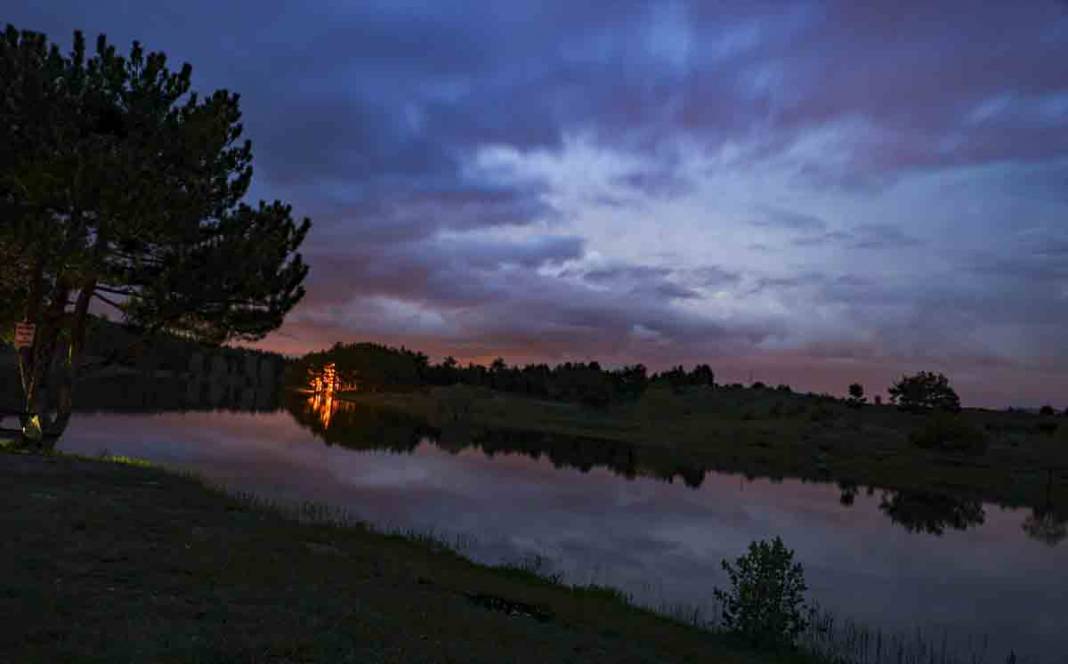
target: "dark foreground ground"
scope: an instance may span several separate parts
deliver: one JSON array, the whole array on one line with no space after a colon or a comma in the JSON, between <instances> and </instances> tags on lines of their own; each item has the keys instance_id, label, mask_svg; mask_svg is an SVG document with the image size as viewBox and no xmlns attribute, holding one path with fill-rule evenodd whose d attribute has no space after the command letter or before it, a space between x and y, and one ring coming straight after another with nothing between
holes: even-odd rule
<instances>
[{"instance_id":1,"label":"dark foreground ground","mask_svg":"<svg viewBox=\"0 0 1068 664\"><path fill-rule=\"evenodd\" d=\"M736 647L726 638L637 610L602 590L576 590L552 584L522 572L475 565L440 547L356 528L305 523L203 487L198 481L146 467L57 456L45 457L0 453L0 499L3 534L0 542L0 662L110 661L331 662L663 662L667 661L764 662L785 660Z\"/></svg>"}]
</instances>

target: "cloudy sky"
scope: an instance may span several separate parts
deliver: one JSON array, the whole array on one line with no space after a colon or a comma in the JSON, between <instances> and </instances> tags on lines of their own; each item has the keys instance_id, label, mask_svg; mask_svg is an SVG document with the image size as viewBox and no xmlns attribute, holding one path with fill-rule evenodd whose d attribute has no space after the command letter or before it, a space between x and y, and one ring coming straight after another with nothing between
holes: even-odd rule
<instances>
[{"instance_id":1,"label":"cloudy sky","mask_svg":"<svg viewBox=\"0 0 1068 664\"><path fill-rule=\"evenodd\" d=\"M65 45L76 27L124 44L135 39L193 65L196 88L238 90L256 157L255 197L284 199L316 223L304 250L311 267L307 297L266 346L299 353L341 340L374 339L481 362L499 355L512 362L598 358L608 364L642 361L655 369L673 363L710 362L724 381L760 380L840 393L855 379L875 393L900 373L928 368L948 372L968 404L1068 404L1068 7L1064 0L1013 2L388 2L231 2L7 1L0 20L47 33Z\"/></svg>"}]
</instances>

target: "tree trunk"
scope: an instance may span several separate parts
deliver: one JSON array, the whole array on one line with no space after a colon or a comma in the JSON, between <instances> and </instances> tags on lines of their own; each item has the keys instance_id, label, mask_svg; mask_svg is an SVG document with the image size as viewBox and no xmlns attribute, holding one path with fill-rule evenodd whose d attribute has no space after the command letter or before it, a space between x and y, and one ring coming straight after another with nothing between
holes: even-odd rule
<instances>
[{"instance_id":1,"label":"tree trunk","mask_svg":"<svg viewBox=\"0 0 1068 664\"><path fill-rule=\"evenodd\" d=\"M47 308L43 308L43 270L40 262L36 263L25 315L25 319L37 327L31 348L23 349L19 356L20 371L24 397L24 409L19 447L48 451L55 445L55 438L51 433L51 423L47 416L49 409L47 386L61 332L64 326L69 291L61 281L54 285Z\"/></svg>"},{"instance_id":2,"label":"tree trunk","mask_svg":"<svg viewBox=\"0 0 1068 664\"><path fill-rule=\"evenodd\" d=\"M34 418L38 412L39 398L36 366L37 350L41 340L39 335L35 335L33 345L18 350L18 361L21 387L24 396L23 411L20 424L22 429L18 446L26 447L33 446L41 437L40 421ZM33 262L31 273L31 281L24 314L24 320L36 325L39 320L43 286L43 263L38 259Z\"/></svg>"},{"instance_id":3,"label":"tree trunk","mask_svg":"<svg viewBox=\"0 0 1068 664\"><path fill-rule=\"evenodd\" d=\"M50 450L65 431L72 414L75 387L79 376L84 351L87 323L88 309L96 284L95 280L90 280L82 286L77 298L71 318L70 335L64 369L58 391L57 411L55 420L50 423L46 436L46 444Z\"/></svg>"}]
</instances>

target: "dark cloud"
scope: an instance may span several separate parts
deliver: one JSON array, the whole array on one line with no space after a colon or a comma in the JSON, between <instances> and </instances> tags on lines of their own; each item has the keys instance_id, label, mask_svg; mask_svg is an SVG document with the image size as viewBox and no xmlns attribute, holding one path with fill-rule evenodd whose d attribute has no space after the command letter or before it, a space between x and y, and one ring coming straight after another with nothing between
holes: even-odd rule
<instances>
[{"instance_id":1,"label":"dark cloud","mask_svg":"<svg viewBox=\"0 0 1068 664\"><path fill-rule=\"evenodd\" d=\"M716 266L703 266L686 270L685 274L687 283L696 286L709 288L713 288L731 285L738 283L741 277L738 273Z\"/></svg>"},{"instance_id":2,"label":"dark cloud","mask_svg":"<svg viewBox=\"0 0 1068 664\"><path fill-rule=\"evenodd\" d=\"M779 228L794 231L813 233L819 233L825 231L827 224L824 220L816 216L794 211L771 208L764 208L762 218L751 221L754 226L770 228Z\"/></svg>"},{"instance_id":3,"label":"dark cloud","mask_svg":"<svg viewBox=\"0 0 1068 664\"><path fill-rule=\"evenodd\" d=\"M1053 332L1066 326L1068 236L1061 234L1068 196L1068 10L1053 0L1026 3L904 2L892 9L862 2L501 2L413 3L372 2L152 3L17 0L5 6L7 19L68 42L71 29L108 33L120 45L136 39L193 65L196 88L239 90L256 156L255 195L284 198L317 222L305 248L312 266L308 296L282 333L292 349L360 334L468 353L563 357L578 354L664 362L710 356L754 359L774 340L817 358L930 358L953 352L963 365L1013 358L1022 363L1068 361ZM729 247L701 262L618 259L583 235L584 216L542 181L469 166L480 149L497 144L527 155L559 155L572 135L638 163L610 176L609 187L589 198L615 215L640 214L649 202L685 198L713 171L739 175L722 193L749 201L731 230L762 235L747 246L762 262L739 267ZM882 257L936 249L898 223L871 223L851 210L805 205L811 197L842 190L847 204L879 195L898 196L902 180L1015 166L1026 170L990 180L1015 202L996 214L985 210L990 191L981 191L959 212L977 245L962 257L946 239L935 262L905 268ZM635 244L653 247L685 219L650 217ZM812 326L818 310L849 327L798 343L791 331ZM845 262L814 266L796 259L815 246L871 267L863 276ZM1016 225L1046 228L1041 234L1005 240ZM713 292L735 307L718 317L708 305ZM772 171L785 173L786 185L769 182ZM694 155L715 164L693 170ZM802 358L789 365L812 371Z\"/></svg>"},{"instance_id":4,"label":"dark cloud","mask_svg":"<svg viewBox=\"0 0 1068 664\"><path fill-rule=\"evenodd\" d=\"M845 230L838 230L802 236L792 240L792 244L800 247L823 246L838 246L853 249L867 249L871 250L894 249L913 247L921 244L919 240L907 234L896 226L885 224L861 224Z\"/></svg>"},{"instance_id":5,"label":"dark cloud","mask_svg":"<svg viewBox=\"0 0 1068 664\"><path fill-rule=\"evenodd\" d=\"M323 226L356 240L361 244L381 244L429 237L443 231L466 231L502 227L521 227L540 221L550 221L558 217L555 208L547 203L536 188L504 188L485 186L469 186L458 183L454 188L435 191L396 192L367 194L360 200L350 203L341 202L324 207L318 218ZM332 245L336 243L336 236L327 240Z\"/></svg>"},{"instance_id":6,"label":"dark cloud","mask_svg":"<svg viewBox=\"0 0 1068 664\"><path fill-rule=\"evenodd\" d=\"M765 323L723 326L710 319L673 308L672 301L697 297L680 279L696 275L674 275L671 270L623 265L585 272L564 269L563 276L540 272L537 267L562 264L581 254L581 244L568 237L550 241L526 242L418 242L393 246L388 253L317 255L317 268L308 301L293 317L295 324L353 331L364 337L402 339L410 343L457 354L506 352L513 357L532 359L539 357L567 358L595 356L622 361L635 356L651 362L658 356L689 347L690 352L719 353L750 346L767 337L774 330ZM695 271L702 278L730 279L714 267Z\"/></svg>"},{"instance_id":7,"label":"dark cloud","mask_svg":"<svg viewBox=\"0 0 1068 664\"><path fill-rule=\"evenodd\" d=\"M609 267L605 267L588 271L583 275L586 280L595 283L606 283L617 282L621 280L633 281L660 280L668 278L672 272L669 268L659 267L628 265L616 265Z\"/></svg>"},{"instance_id":8,"label":"dark cloud","mask_svg":"<svg viewBox=\"0 0 1068 664\"><path fill-rule=\"evenodd\" d=\"M669 268L627 264L615 264L613 265L578 273L584 281L597 286L608 287L629 292L634 295L665 300L682 300L703 298L699 290L736 284L739 280L739 275L716 266L673 269Z\"/></svg>"}]
</instances>

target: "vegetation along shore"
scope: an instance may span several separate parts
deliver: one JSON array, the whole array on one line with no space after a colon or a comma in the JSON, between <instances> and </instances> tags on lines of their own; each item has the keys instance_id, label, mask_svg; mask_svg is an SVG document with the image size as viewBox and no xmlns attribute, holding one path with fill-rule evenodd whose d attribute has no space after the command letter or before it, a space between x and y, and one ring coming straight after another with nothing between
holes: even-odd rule
<instances>
[{"instance_id":1,"label":"vegetation along shore","mask_svg":"<svg viewBox=\"0 0 1068 664\"><path fill-rule=\"evenodd\" d=\"M641 366L607 370L594 363L511 368L502 361L489 366L459 367L449 359L435 366L419 353L370 344L338 345L326 352L309 354L288 366L288 385L303 388L330 364L339 390L332 397L331 410L346 402L404 413L445 443L509 432L508 440L523 440L519 434L540 433L602 443L601 463L640 474L643 468L676 469L685 481L699 484L706 469L777 478L791 477L839 483L844 501L866 486L901 492L903 502L944 506L951 522L959 512L975 512L983 501L1032 509L1036 529L1060 534L1068 520L1068 417L1051 408L1038 412L961 408L946 378L927 373L903 379L895 386L920 392L877 405L856 394L846 398L793 392L788 386L718 384L707 365L650 374ZM929 396L945 396L945 404L923 402ZM337 429L333 438L360 436ZM344 415L331 427L343 427ZM954 501L940 500L951 493Z\"/></svg>"}]
</instances>

